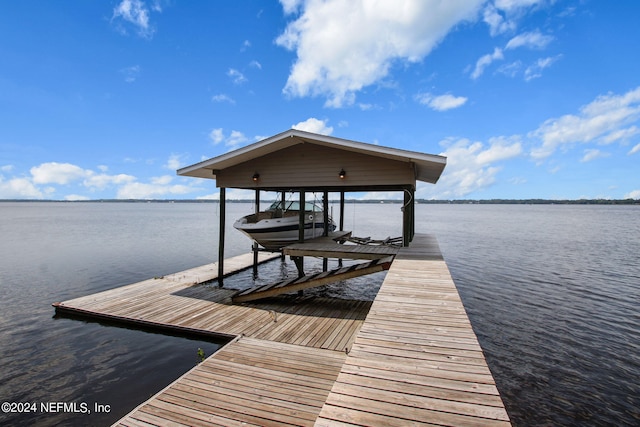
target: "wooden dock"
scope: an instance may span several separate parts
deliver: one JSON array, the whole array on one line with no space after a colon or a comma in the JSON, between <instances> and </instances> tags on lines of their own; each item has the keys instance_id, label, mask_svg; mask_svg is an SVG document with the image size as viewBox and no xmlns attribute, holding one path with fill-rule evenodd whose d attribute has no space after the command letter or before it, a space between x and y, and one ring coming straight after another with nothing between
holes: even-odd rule
<instances>
[{"instance_id":1,"label":"wooden dock","mask_svg":"<svg viewBox=\"0 0 640 427\"><path fill-rule=\"evenodd\" d=\"M261 303L233 304L231 299L238 291L201 284L217 278L217 264L213 264L158 278L154 278L130 285L54 304L57 313L79 315L101 320L112 321L188 334L221 338L233 338L239 335L278 342L343 351L348 348L360 327L371 305L371 301L340 300L328 298L300 297L289 297L273 298ZM248 268L252 265L252 253L225 260L225 269L236 271ZM262 261L279 258L279 254L259 253Z\"/></svg>"},{"instance_id":2,"label":"wooden dock","mask_svg":"<svg viewBox=\"0 0 640 427\"><path fill-rule=\"evenodd\" d=\"M261 303L231 304L233 291L186 281L178 284L181 272L172 280L156 279L58 304L56 310L83 314L236 337L233 341L118 422L120 426L209 425L296 425L341 426L373 425L510 426L508 416L452 279L434 237L417 234L411 246L398 251L374 302L292 297L270 298Z\"/></svg>"}]
</instances>

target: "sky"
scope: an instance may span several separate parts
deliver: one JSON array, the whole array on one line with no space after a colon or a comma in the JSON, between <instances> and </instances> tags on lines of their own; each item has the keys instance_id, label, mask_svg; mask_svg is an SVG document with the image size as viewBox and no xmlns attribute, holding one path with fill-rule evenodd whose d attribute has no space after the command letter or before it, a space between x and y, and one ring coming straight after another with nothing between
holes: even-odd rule
<instances>
[{"instance_id":1,"label":"sky","mask_svg":"<svg viewBox=\"0 0 640 427\"><path fill-rule=\"evenodd\" d=\"M312 0L180 1L176 0L48 1L0 1L0 199L69 200L118 199L218 199L215 181L177 176L176 170L294 128L367 143L446 156L447 166L437 185L418 183L416 197L427 199L640 199L640 24L640 2L633 0ZM402 198L402 194L362 193L357 198ZM239 190L227 192L227 199L252 197Z\"/></svg>"}]
</instances>

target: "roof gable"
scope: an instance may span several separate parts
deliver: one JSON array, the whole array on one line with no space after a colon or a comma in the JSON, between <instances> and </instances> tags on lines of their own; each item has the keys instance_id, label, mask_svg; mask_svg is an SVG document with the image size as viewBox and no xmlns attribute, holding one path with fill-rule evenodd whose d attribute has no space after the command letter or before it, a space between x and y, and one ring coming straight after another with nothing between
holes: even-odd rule
<instances>
[{"instance_id":1,"label":"roof gable","mask_svg":"<svg viewBox=\"0 0 640 427\"><path fill-rule=\"evenodd\" d=\"M253 165L257 166L264 163L265 158L273 158L272 153L279 153L282 158L281 166L287 163L286 154L289 147L301 144L312 144L330 149L336 154L336 175L340 168L340 157L351 158L361 156L363 164L361 169L369 167L369 175L373 177L385 161L390 165L395 165L399 162L407 164L413 171L410 178L403 185L415 185L415 179L427 182L435 183L439 178L446 164L446 157L398 149L343 139L292 129L287 131L230 152L181 169L176 172L180 175L214 179L225 177L225 171L237 170L240 165L250 171ZM231 188L266 188L267 184L242 185L237 187L236 183ZM301 179L305 173L298 168L295 176L291 176L288 181L289 185L297 179ZM326 158L322 158L320 162L317 167L326 167ZM311 162L306 166L313 169L316 165ZM401 185L397 181L392 185Z\"/></svg>"}]
</instances>

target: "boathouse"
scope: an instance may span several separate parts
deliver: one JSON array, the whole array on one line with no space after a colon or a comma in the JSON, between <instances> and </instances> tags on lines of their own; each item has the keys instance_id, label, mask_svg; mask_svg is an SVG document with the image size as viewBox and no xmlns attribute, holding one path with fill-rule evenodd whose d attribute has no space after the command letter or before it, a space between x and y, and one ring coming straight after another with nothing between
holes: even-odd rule
<instances>
[{"instance_id":1,"label":"boathouse","mask_svg":"<svg viewBox=\"0 0 640 427\"><path fill-rule=\"evenodd\" d=\"M416 180L436 183L445 166L445 158L292 130L178 171L180 175L215 179L220 190L221 239L223 243L225 188L255 189L257 206L261 190L299 192L303 203L305 191L327 192L339 192L343 201L345 191L399 191L404 193L404 229L402 247L368 249L336 244L327 253L374 260L354 268L373 269L385 264L388 271L374 301L346 300L324 297L269 294L260 287L248 295L243 291L205 285L251 266L249 253L228 259L223 271L223 244L219 262L54 304L57 313L106 320L178 333L230 338L229 343L115 423L119 426L211 425L326 426L510 426L508 415L440 249L434 236L414 232L414 196ZM303 257L316 244L312 241L288 245L282 252ZM278 254L253 251L263 262L278 258ZM328 272L321 272L314 283L321 283ZM376 251L393 251L390 256Z\"/></svg>"},{"instance_id":2,"label":"boathouse","mask_svg":"<svg viewBox=\"0 0 640 427\"><path fill-rule=\"evenodd\" d=\"M446 157L404 150L338 138L294 129L290 130L230 152L178 170L177 175L213 179L220 190L220 235L218 265L222 273L224 259L225 201L227 188L255 190L256 213L259 209L260 191L283 192L297 192L300 196L300 206L304 206L306 192L322 192L325 205L323 212L327 213L328 193L340 192L340 231L343 227L345 192L398 191L404 195L403 218L403 246L408 246L415 233L415 190L417 181L436 184L445 167ZM300 242L304 241L303 224L303 213L301 210L300 229ZM328 218L325 214L325 231Z\"/></svg>"}]
</instances>

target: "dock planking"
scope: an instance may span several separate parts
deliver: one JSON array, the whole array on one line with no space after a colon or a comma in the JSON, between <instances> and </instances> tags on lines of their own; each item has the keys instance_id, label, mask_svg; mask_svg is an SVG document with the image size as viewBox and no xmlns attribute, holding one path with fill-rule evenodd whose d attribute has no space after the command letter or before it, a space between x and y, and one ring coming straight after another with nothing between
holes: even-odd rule
<instances>
[{"instance_id":1,"label":"dock planking","mask_svg":"<svg viewBox=\"0 0 640 427\"><path fill-rule=\"evenodd\" d=\"M315 426L376 425L396 426L415 425L462 426L510 426L509 418L447 267L441 256L435 239L422 235L416 235L416 244L399 251L357 336L316 422Z\"/></svg>"},{"instance_id":2,"label":"dock planking","mask_svg":"<svg viewBox=\"0 0 640 427\"><path fill-rule=\"evenodd\" d=\"M115 426L165 425L184 426L313 426L346 357L344 352L314 349L302 346L265 341L246 337L238 337L116 423Z\"/></svg>"},{"instance_id":3,"label":"dock planking","mask_svg":"<svg viewBox=\"0 0 640 427\"><path fill-rule=\"evenodd\" d=\"M399 250L373 303L369 302L290 296L273 297L257 302L232 305L233 290L198 285L200 280L216 271L215 265L207 266L207 276L200 270L180 273L57 304L55 309L65 312L77 312L100 318L118 319L188 331L196 331L237 338L119 421L119 426L210 425L292 425L347 426L368 425L509 426L510 422L499 393L435 238L417 234L410 247ZM238 266L248 261L237 259Z\"/></svg>"},{"instance_id":4,"label":"dock planking","mask_svg":"<svg viewBox=\"0 0 640 427\"><path fill-rule=\"evenodd\" d=\"M263 300L259 303L233 304L231 297L236 294L236 290L201 285L217 278L217 264L213 263L183 272L152 279L59 303L54 304L57 313L78 315L99 319L208 337L233 338L239 335L273 341L343 351L348 348L371 306L371 301L337 300L332 298L287 296ZM251 267L253 260L251 253L225 260L225 274ZM279 254L261 253L260 260L264 262L278 258Z\"/></svg>"}]
</instances>

